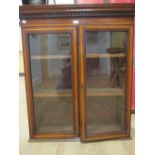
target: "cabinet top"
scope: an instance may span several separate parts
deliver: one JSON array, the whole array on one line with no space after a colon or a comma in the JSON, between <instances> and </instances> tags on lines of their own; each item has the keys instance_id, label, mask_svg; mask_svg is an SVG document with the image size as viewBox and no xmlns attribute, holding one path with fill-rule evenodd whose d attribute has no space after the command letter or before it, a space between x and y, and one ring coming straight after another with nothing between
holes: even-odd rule
<instances>
[{"instance_id":1,"label":"cabinet top","mask_svg":"<svg viewBox=\"0 0 155 155\"><path fill-rule=\"evenodd\" d=\"M24 5L19 7L19 16L20 20L30 20L41 19L60 18L81 18L90 17L134 17L135 13L135 4L130 4L110 4L90 5L92 4L86 5Z\"/></svg>"}]
</instances>

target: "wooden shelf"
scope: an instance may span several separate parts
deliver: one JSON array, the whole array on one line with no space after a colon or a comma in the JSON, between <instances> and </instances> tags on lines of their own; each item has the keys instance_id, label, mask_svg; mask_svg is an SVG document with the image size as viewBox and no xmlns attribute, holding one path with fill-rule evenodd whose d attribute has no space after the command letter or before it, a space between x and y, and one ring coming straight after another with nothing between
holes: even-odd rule
<instances>
[{"instance_id":1,"label":"wooden shelf","mask_svg":"<svg viewBox=\"0 0 155 155\"><path fill-rule=\"evenodd\" d=\"M34 55L36 56L31 56L31 59L34 60L39 60L46 59L44 60L49 59L66 59L71 58L71 55Z\"/></svg>"},{"instance_id":2,"label":"wooden shelf","mask_svg":"<svg viewBox=\"0 0 155 155\"><path fill-rule=\"evenodd\" d=\"M126 57L126 54L124 53L110 54L104 53L106 54L86 54L86 58L122 58ZM71 58L71 55L34 55L36 56L31 56L31 59L34 60L50 59L66 59Z\"/></svg>"},{"instance_id":3,"label":"wooden shelf","mask_svg":"<svg viewBox=\"0 0 155 155\"><path fill-rule=\"evenodd\" d=\"M107 88L101 89L102 88L98 89L87 89L87 96L123 96L124 94L124 93L123 89L117 88Z\"/></svg>"},{"instance_id":4,"label":"wooden shelf","mask_svg":"<svg viewBox=\"0 0 155 155\"><path fill-rule=\"evenodd\" d=\"M110 54L104 53L106 54L86 54L86 58L122 58L126 57L126 54L124 53Z\"/></svg>"},{"instance_id":5,"label":"wooden shelf","mask_svg":"<svg viewBox=\"0 0 155 155\"><path fill-rule=\"evenodd\" d=\"M43 92L34 93L34 96L37 97L71 97L72 95L72 90L70 89L65 89L67 90L58 91L60 92L55 91L51 91L47 92L47 91L45 92L41 91Z\"/></svg>"},{"instance_id":6,"label":"wooden shelf","mask_svg":"<svg viewBox=\"0 0 155 155\"><path fill-rule=\"evenodd\" d=\"M90 96L123 96L124 94L124 93L123 89L117 88L107 88L103 89L87 89L87 94L88 98ZM68 89L64 90L60 92L53 91L45 92L41 91L43 92L34 93L34 97L70 97L72 96L72 92L71 89L69 90L70 89L66 90Z\"/></svg>"}]
</instances>

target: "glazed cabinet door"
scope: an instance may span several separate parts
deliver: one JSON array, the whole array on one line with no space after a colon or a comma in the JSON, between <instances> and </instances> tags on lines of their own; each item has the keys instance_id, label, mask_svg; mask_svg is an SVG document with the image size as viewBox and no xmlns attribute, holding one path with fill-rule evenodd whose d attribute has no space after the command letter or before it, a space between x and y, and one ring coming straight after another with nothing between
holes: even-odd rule
<instances>
[{"instance_id":1,"label":"glazed cabinet door","mask_svg":"<svg viewBox=\"0 0 155 155\"><path fill-rule=\"evenodd\" d=\"M61 27L57 26L50 27L26 27L22 28L23 37L24 57L26 76L26 81L28 110L30 133L30 138L73 138L79 136L78 108L77 67L77 53L76 28L73 26L65 26Z\"/></svg>"},{"instance_id":2,"label":"glazed cabinet door","mask_svg":"<svg viewBox=\"0 0 155 155\"><path fill-rule=\"evenodd\" d=\"M130 117L131 79L132 57L132 40L133 30L132 26L121 26L117 25L113 26L103 26L94 25L90 26L80 26L80 49L79 53L80 61L80 97L81 109L80 107L81 115L81 137L82 141L91 141L109 139L117 138L126 137L130 135Z\"/></svg>"}]
</instances>

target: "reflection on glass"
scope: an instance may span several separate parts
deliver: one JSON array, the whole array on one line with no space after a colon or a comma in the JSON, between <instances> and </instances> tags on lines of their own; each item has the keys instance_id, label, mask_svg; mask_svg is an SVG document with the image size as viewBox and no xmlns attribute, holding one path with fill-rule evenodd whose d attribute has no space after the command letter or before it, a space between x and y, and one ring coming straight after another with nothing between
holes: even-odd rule
<instances>
[{"instance_id":1,"label":"reflection on glass","mask_svg":"<svg viewBox=\"0 0 155 155\"><path fill-rule=\"evenodd\" d=\"M73 133L73 102L72 89L71 66L71 33L50 33L48 34L29 34L29 44L31 64L31 68L32 82L34 102L35 118L36 128L36 132L40 133Z\"/></svg>"},{"instance_id":2,"label":"reflection on glass","mask_svg":"<svg viewBox=\"0 0 155 155\"><path fill-rule=\"evenodd\" d=\"M73 102L72 97L34 97L35 118L36 124L36 132L39 133L73 133L73 106L71 103Z\"/></svg>"},{"instance_id":3,"label":"reflection on glass","mask_svg":"<svg viewBox=\"0 0 155 155\"><path fill-rule=\"evenodd\" d=\"M105 133L118 132L124 130L124 110L125 112L124 96L100 96L98 97L88 97L87 100L87 121L88 125L87 129L89 134Z\"/></svg>"},{"instance_id":4,"label":"reflection on glass","mask_svg":"<svg viewBox=\"0 0 155 155\"><path fill-rule=\"evenodd\" d=\"M59 79L58 80L56 88L57 92L58 91L65 89L71 89L72 88L71 77L71 60L70 59L66 59L65 58L64 63L61 69L61 73L62 73Z\"/></svg>"},{"instance_id":5,"label":"reflection on glass","mask_svg":"<svg viewBox=\"0 0 155 155\"><path fill-rule=\"evenodd\" d=\"M125 129L124 119L125 113L124 115L125 99L125 88L126 74L127 60L126 60L128 45L128 32L124 31L85 31L86 53L86 64L87 76L86 80L87 90L87 117L88 127L87 125L88 134L103 133L121 131Z\"/></svg>"}]
</instances>

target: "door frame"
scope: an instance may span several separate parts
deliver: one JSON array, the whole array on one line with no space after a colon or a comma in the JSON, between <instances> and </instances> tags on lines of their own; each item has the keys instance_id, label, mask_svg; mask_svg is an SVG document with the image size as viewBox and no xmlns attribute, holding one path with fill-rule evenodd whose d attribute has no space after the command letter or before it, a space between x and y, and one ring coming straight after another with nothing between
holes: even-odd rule
<instances>
[{"instance_id":1,"label":"door frame","mask_svg":"<svg viewBox=\"0 0 155 155\"><path fill-rule=\"evenodd\" d=\"M22 26L22 31L23 51L24 60L25 78L26 87L27 101L28 117L29 129L30 139L47 139L52 138L56 139L67 138L74 138L79 137L79 114L78 95L78 81L77 62L77 33L76 26L66 25L67 26L60 24L62 25L58 25L49 27L49 25L39 26L34 26L36 27L25 25L27 26ZM62 32L68 32L72 34L72 53L71 57L72 67L72 84L73 104L73 112L74 116L73 127L73 131L75 132L69 134L63 133L55 133L39 134L35 132L36 130L34 108L32 85L31 65L29 64L31 63L30 58L30 54L28 40L28 34L31 33L47 33L49 32L59 33Z\"/></svg>"},{"instance_id":2,"label":"door frame","mask_svg":"<svg viewBox=\"0 0 155 155\"><path fill-rule=\"evenodd\" d=\"M81 25L79 28L79 41L80 45L79 52L79 57L80 73L79 71L80 77L79 87L80 91L80 122L81 124L80 129L80 133L81 141L85 142L90 141L95 141L102 140L119 138L128 137L130 136L130 129L131 115L130 110L131 112L131 92L132 82L131 84L132 78L132 70L133 46L133 24L125 24L120 25L119 23L114 25L111 23L112 24L105 23L105 25L98 24L85 25ZM128 40L129 49L127 55L127 74L126 87L125 114L125 132L118 132L106 134L99 134L88 136L87 133L87 119L86 112L87 114L86 105L86 79L86 56L84 44L85 40L84 39L84 32L87 30L92 30L97 31L102 30L127 30L128 32L129 39Z\"/></svg>"}]
</instances>

